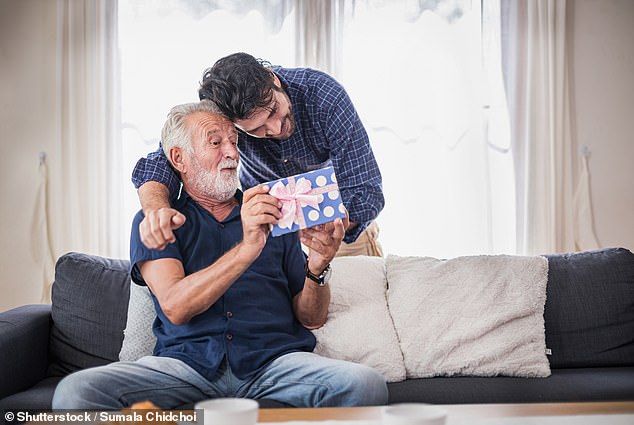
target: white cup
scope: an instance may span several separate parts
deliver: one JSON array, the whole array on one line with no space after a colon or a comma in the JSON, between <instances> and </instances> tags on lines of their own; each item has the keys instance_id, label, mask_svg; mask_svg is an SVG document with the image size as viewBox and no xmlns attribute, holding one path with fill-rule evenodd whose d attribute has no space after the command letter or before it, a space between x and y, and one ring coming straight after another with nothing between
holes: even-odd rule
<instances>
[{"instance_id":1,"label":"white cup","mask_svg":"<svg viewBox=\"0 0 634 425\"><path fill-rule=\"evenodd\" d=\"M203 409L204 425L253 425L257 422L259 404L254 400L242 398L218 398L201 401L195 404L195 409Z\"/></svg>"},{"instance_id":2,"label":"white cup","mask_svg":"<svg viewBox=\"0 0 634 425\"><path fill-rule=\"evenodd\" d=\"M447 417L447 411L442 407L421 403L403 403L385 406L382 413L382 425L444 425Z\"/></svg>"}]
</instances>

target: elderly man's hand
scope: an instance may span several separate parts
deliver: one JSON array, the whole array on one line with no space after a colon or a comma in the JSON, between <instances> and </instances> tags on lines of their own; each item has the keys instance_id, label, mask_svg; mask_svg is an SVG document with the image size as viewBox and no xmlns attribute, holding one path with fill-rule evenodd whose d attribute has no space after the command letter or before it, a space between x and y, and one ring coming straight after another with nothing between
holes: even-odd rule
<instances>
[{"instance_id":1,"label":"elderly man's hand","mask_svg":"<svg viewBox=\"0 0 634 425\"><path fill-rule=\"evenodd\" d=\"M173 231L179 228L185 223L186 217L178 211L172 208L161 208L148 211L141 223L140 222L139 230L142 243L149 249L164 250L168 243L173 243L176 239Z\"/></svg>"},{"instance_id":2,"label":"elderly man's hand","mask_svg":"<svg viewBox=\"0 0 634 425\"><path fill-rule=\"evenodd\" d=\"M305 246L309 248L308 260L309 268L312 273L317 275L321 273L333 259L337 252L340 246L345 233L345 228L344 223L341 218L337 218L334 222L328 223L310 228L301 230L300 235L301 241Z\"/></svg>"},{"instance_id":3,"label":"elderly man's hand","mask_svg":"<svg viewBox=\"0 0 634 425\"><path fill-rule=\"evenodd\" d=\"M243 243L258 250L258 254L264 246L270 231L270 225L277 224L281 214L281 201L274 197L268 194L269 190L268 186L259 185L251 188L244 192L243 201L241 209L241 215L243 230Z\"/></svg>"}]
</instances>

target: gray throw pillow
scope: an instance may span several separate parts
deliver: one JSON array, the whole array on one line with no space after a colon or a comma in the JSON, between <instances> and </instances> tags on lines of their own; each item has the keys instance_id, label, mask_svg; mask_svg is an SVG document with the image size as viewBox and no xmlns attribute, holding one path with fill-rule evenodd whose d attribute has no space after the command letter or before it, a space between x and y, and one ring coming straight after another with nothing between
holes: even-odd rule
<instances>
[{"instance_id":1,"label":"gray throw pillow","mask_svg":"<svg viewBox=\"0 0 634 425\"><path fill-rule=\"evenodd\" d=\"M123 338L123 330L125 326L130 283L129 262L125 260L110 259L86 254L71 252L60 257L56 264L55 279L52 289L52 323L49 346L50 362L48 376L63 376L78 370L110 363L117 360Z\"/></svg>"},{"instance_id":2,"label":"gray throw pillow","mask_svg":"<svg viewBox=\"0 0 634 425\"><path fill-rule=\"evenodd\" d=\"M549 359L552 368L626 366L634 366L634 254L627 249L619 248L608 248L599 250L546 256L549 262L547 296L544 315L545 321L546 343L552 354Z\"/></svg>"}]
</instances>

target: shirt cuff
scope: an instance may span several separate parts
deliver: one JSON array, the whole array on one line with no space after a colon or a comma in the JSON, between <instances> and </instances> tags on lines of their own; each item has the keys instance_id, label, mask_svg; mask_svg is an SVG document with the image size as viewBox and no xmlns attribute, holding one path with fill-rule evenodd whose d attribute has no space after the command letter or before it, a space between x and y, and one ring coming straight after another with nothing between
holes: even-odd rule
<instances>
[{"instance_id":1,"label":"shirt cuff","mask_svg":"<svg viewBox=\"0 0 634 425\"><path fill-rule=\"evenodd\" d=\"M347 231L344 237L343 242L347 243L351 243L355 242L361 233L366 229L370 222L366 222L362 223L358 223L354 228Z\"/></svg>"}]
</instances>

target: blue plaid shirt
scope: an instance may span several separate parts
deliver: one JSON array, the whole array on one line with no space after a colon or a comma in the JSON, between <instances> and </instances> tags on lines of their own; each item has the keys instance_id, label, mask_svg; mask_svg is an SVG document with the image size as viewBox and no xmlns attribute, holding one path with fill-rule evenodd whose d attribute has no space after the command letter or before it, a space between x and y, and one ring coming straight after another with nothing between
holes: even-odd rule
<instances>
[{"instance_id":1,"label":"blue plaid shirt","mask_svg":"<svg viewBox=\"0 0 634 425\"><path fill-rule=\"evenodd\" d=\"M292 136L288 140L260 139L240 133L238 145L241 157L240 180L244 189L269 181L325 167L330 165L334 167L344 204L349 212L350 220L359 225L346 234L344 241L352 242L382 210L384 205L381 174L369 142L368 136L354 107L344 88L330 76L320 71L306 68L293 69L274 67L273 70L282 83L290 99L296 127ZM161 148L139 160L133 172L132 181L137 188L147 181L153 180L164 184L169 188L171 196L175 198L180 190L180 180L169 164Z\"/></svg>"}]
</instances>

